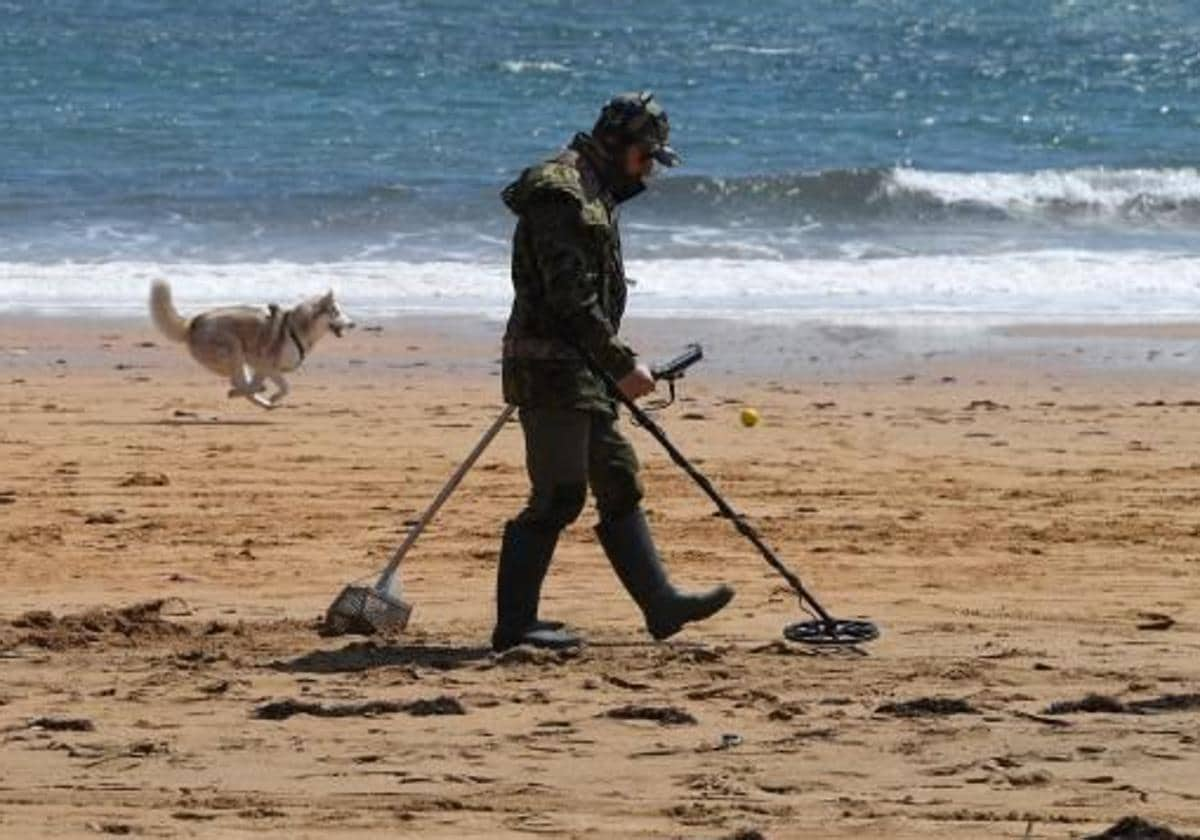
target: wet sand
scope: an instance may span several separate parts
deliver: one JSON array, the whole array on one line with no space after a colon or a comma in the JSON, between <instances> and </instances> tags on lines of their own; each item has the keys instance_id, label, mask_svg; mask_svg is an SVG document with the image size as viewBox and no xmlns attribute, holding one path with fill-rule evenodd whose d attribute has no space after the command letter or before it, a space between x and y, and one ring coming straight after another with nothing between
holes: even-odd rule
<instances>
[{"instance_id":1,"label":"wet sand","mask_svg":"<svg viewBox=\"0 0 1200 840\"><path fill-rule=\"evenodd\" d=\"M689 338L705 339L708 361L684 382L682 401L661 416L672 435L838 615L874 617L886 635L864 650L807 650L781 641L782 626L803 616L789 591L641 430L629 429L645 465L650 517L679 584L734 583L739 597L722 615L664 644L651 643L590 535L591 511L565 536L546 588L543 615L568 619L591 640L577 656L488 652L498 531L526 493L518 428L506 429L410 556L401 578L416 611L407 633L387 640L320 639L315 621L343 583L376 569L497 411L496 323L440 319L383 321L319 347L277 412L224 398L226 388L140 322L5 318L0 330L0 837L203 836L508 838L1085 837L1135 813L1183 832L1200 832L1200 399L1192 332L1043 327L963 336L815 325L753 329L714 322L631 322L629 332L652 358L668 356ZM762 412L759 428L738 425L743 404ZM1051 706L1095 695L1082 711Z\"/></svg>"}]
</instances>

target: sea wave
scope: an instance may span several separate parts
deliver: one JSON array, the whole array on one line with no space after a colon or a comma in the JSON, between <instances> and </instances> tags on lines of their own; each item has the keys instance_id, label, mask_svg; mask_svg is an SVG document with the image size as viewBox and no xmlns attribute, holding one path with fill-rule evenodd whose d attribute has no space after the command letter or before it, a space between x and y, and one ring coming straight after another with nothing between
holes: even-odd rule
<instances>
[{"instance_id":1,"label":"sea wave","mask_svg":"<svg viewBox=\"0 0 1200 840\"><path fill-rule=\"evenodd\" d=\"M1200 168L1091 168L1013 172L960 172L898 167L834 169L807 172L729 177L675 173L655 178L640 205L668 203L683 213L713 216L728 212L762 212L775 217L780 210L846 218L910 214L935 211L1020 217L1036 214L1061 217L1092 216L1128 219L1165 217L1200 220ZM127 194L65 199L0 192L0 215L18 222L18 214L60 206L64 210L94 213L179 212L196 221L283 215L287 220L319 215L374 221L387 211L424 215L432 221L445 216L464 219L501 213L497 197L503 174L493 183L366 183L347 189L285 191L280 193L219 196L136 190Z\"/></svg>"},{"instance_id":2,"label":"sea wave","mask_svg":"<svg viewBox=\"0 0 1200 840\"><path fill-rule=\"evenodd\" d=\"M1200 169L1184 168L1083 169L1024 172L952 172L909 168L845 169L755 177L725 177L673 174L655 180L650 190L622 213L629 255L659 258L757 258L767 260L842 256L852 258L1021 251L1052 248L1200 250ZM349 189L220 198L175 196L152 192L59 203L0 196L0 262L118 261L327 262L382 259L404 261L503 259L514 219L498 200L499 175L494 183L365 183Z\"/></svg>"},{"instance_id":3,"label":"sea wave","mask_svg":"<svg viewBox=\"0 0 1200 840\"><path fill-rule=\"evenodd\" d=\"M1029 172L956 172L902 168L829 170L810 173L734 178L684 176L661 179L654 198L688 214L774 218L778 222L869 219L936 221L951 217L1024 220L1034 217L1065 222L1090 220L1129 223L1194 224L1200 222L1200 168L1162 168L1044 170Z\"/></svg>"},{"instance_id":4,"label":"sea wave","mask_svg":"<svg viewBox=\"0 0 1200 840\"><path fill-rule=\"evenodd\" d=\"M560 62L545 60L506 60L499 63L500 69L508 73L519 74L532 72L537 73L565 73L570 72L570 67Z\"/></svg>"},{"instance_id":5,"label":"sea wave","mask_svg":"<svg viewBox=\"0 0 1200 840\"><path fill-rule=\"evenodd\" d=\"M801 46L787 47L766 46L730 43L716 43L709 48L712 52L723 53L741 53L749 55L779 56L784 55L807 55L812 53L812 47Z\"/></svg>"},{"instance_id":6,"label":"sea wave","mask_svg":"<svg viewBox=\"0 0 1200 840\"><path fill-rule=\"evenodd\" d=\"M889 257L867 260L825 259L659 259L630 261L629 274L637 280L630 297L631 315L691 314L751 321L758 319L793 321L820 319L910 321L946 319L1028 321L1055 319L1133 320L1137 321L1193 318L1200 307L1200 255L1179 253L1048 250L994 255ZM423 312L502 317L512 300L507 264L500 262L349 262L306 264L273 261L258 263L187 263L125 262L40 264L0 262L0 311L118 314L143 314L151 280L168 279L183 312L226 303L291 302L328 287L335 288L348 310L363 316Z\"/></svg>"},{"instance_id":7,"label":"sea wave","mask_svg":"<svg viewBox=\"0 0 1200 840\"><path fill-rule=\"evenodd\" d=\"M942 205L988 207L1016 214L1044 212L1058 214L1076 213L1128 217L1137 217L1190 212L1194 219L1200 210L1200 168L1149 169L1145 168L1121 169L1092 168L1069 170L1045 170L1026 173L981 172L975 173L940 172L903 168L889 172L883 189L891 197L916 196Z\"/></svg>"}]
</instances>

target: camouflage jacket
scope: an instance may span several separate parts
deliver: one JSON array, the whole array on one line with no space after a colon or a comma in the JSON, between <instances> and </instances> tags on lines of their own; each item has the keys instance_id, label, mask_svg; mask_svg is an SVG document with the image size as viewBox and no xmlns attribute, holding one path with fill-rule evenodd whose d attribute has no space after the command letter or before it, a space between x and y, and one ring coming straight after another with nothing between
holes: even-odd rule
<instances>
[{"instance_id":1,"label":"camouflage jacket","mask_svg":"<svg viewBox=\"0 0 1200 840\"><path fill-rule=\"evenodd\" d=\"M604 158L587 135L577 135L570 147L555 158L528 169L503 192L503 201L519 217L513 239L512 278L515 296L504 339L503 362L503 391L506 402L528 408L571 408L614 411L614 400L602 382L592 373L576 348L581 349L617 380L629 373L635 365L635 354L617 335L625 306L627 289L617 220L617 204L640 190L640 185L609 186L602 175Z\"/></svg>"}]
</instances>

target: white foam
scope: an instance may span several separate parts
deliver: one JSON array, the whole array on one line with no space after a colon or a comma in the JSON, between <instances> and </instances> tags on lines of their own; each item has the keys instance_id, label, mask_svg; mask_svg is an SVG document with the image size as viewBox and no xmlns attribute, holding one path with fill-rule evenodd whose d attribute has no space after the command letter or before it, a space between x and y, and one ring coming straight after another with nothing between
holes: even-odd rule
<instances>
[{"instance_id":1,"label":"white foam","mask_svg":"<svg viewBox=\"0 0 1200 840\"><path fill-rule=\"evenodd\" d=\"M568 66L559 62L551 61L517 60L509 60L501 62L500 67L509 73L520 74L530 72L555 73L565 73L571 71Z\"/></svg>"},{"instance_id":2,"label":"white foam","mask_svg":"<svg viewBox=\"0 0 1200 840\"><path fill-rule=\"evenodd\" d=\"M1109 253L1059 250L990 255L889 257L876 259L667 259L630 261L628 269L638 284L631 290L630 313L646 315L685 313L745 320L934 321L940 320L1019 321L1055 319L1158 320L1194 318L1200 310L1200 255L1150 252ZM281 262L226 264L127 262L56 264L0 263L0 311L26 311L143 314L150 281L161 277L172 283L179 308L185 312L226 303L290 302L332 286L350 312L364 316L419 312L441 312L502 317L511 302L508 264L496 262L378 262L305 264Z\"/></svg>"},{"instance_id":3,"label":"white foam","mask_svg":"<svg viewBox=\"0 0 1200 840\"><path fill-rule=\"evenodd\" d=\"M369 261L305 264L278 261L246 263L162 263L147 261L115 261L100 263L60 263L56 264L0 263L0 310L96 311L128 314L144 310L151 281L162 278L170 283L181 311L232 303L293 302L329 287L337 290L344 305L352 305L360 311L377 313L423 310L475 311L501 305L510 286L503 265L459 262L401 262Z\"/></svg>"},{"instance_id":4,"label":"white foam","mask_svg":"<svg viewBox=\"0 0 1200 840\"><path fill-rule=\"evenodd\" d=\"M811 47L769 47L728 43L719 43L711 46L711 52L725 52L772 56L789 55L807 55L812 53Z\"/></svg>"},{"instance_id":5,"label":"white foam","mask_svg":"<svg viewBox=\"0 0 1200 840\"><path fill-rule=\"evenodd\" d=\"M1116 169L1090 168L1070 170L1044 170L1025 173L986 172L958 173L899 168L893 171L883 189L894 196L905 192L923 194L948 204L970 204L1019 212L1031 212L1055 205L1088 208L1103 213L1113 213L1146 200L1174 205L1200 202L1200 168L1158 169Z\"/></svg>"}]
</instances>

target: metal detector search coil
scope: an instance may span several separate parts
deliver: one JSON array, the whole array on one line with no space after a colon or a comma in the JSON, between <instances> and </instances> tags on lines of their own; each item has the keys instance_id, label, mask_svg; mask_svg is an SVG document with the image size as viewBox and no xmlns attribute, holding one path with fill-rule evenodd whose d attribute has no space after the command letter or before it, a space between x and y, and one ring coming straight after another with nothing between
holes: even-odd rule
<instances>
[{"instance_id":1,"label":"metal detector search coil","mask_svg":"<svg viewBox=\"0 0 1200 840\"><path fill-rule=\"evenodd\" d=\"M789 641L813 645L834 646L851 646L874 641L879 637L879 630L873 622L858 620L834 619L827 620L815 619L790 624L785 627L783 635Z\"/></svg>"}]
</instances>

